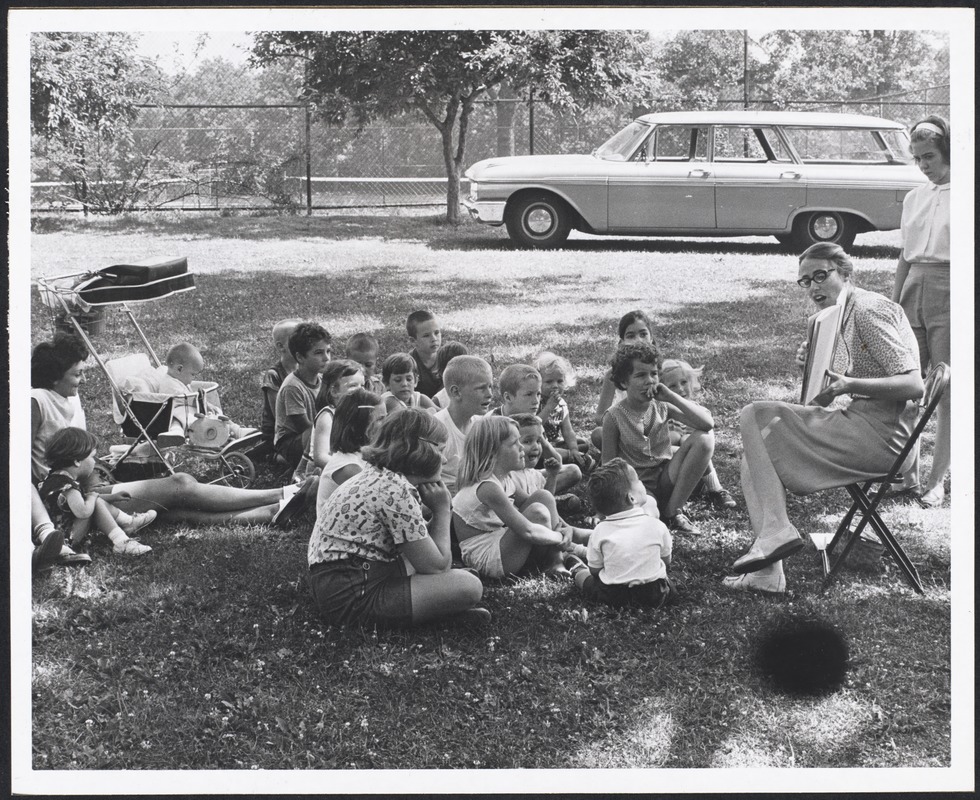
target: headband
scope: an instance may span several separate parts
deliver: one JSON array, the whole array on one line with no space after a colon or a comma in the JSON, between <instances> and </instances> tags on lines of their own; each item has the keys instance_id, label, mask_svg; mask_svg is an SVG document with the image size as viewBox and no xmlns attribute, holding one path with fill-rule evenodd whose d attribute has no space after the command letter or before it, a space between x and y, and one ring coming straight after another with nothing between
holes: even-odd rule
<instances>
[{"instance_id":1,"label":"headband","mask_svg":"<svg viewBox=\"0 0 980 800\"><path fill-rule=\"evenodd\" d=\"M378 405L375 404L371 405L358 405L357 408L360 409L373 409L377 407L377 406Z\"/></svg>"},{"instance_id":2,"label":"headband","mask_svg":"<svg viewBox=\"0 0 980 800\"><path fill-rule=\"evenodd\" d=\"M946 135L941 128L930 122L921 122L914 127L912 131L914 133L920 130L931 132L942 136Z\"/></svg>"}]
</instances>

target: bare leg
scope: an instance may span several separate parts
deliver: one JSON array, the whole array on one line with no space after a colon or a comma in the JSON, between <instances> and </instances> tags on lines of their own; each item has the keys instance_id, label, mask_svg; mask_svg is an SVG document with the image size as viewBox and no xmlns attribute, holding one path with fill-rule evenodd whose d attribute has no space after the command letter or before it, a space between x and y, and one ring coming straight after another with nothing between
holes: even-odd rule
<instances>
[{"instance_id":1,"label":"bare leg","mask_svg":"<svg viewBox=\"0 0 980 800\"><path fill-rule=\"evenodd\" d=\"M714 437L712 431L694 431L684 439L668 466L668 475L674 487L664 512L668 519L675 515L689 498L698 482L702 477L711 459L714 449Z\"/></svg>"},{"instance_id":2,"label":"bare leg","mask_svg":"<svg viewBox=\"0 0 980 800\"><path fill-rule=\"evenodd\" d=\"M560 494L566 492L580 482L582 478L582 474L580 468L574 464L562 465L556 480L556 493Z\"/></svg>"},{"instance_id":3,"label":"bare leg","mask_svg":"<svg viewBox=\"0 0 980 800\"><path fill-rule=\"evenodd\" d=\"M278 502L268 505L260 506L242 511L214 512L180 509L167 513L167 520L187 522L197 524L241 524L245 525L270 523L273 517L279 508Z\"/></svg>"},{"instance_id":4,"label":"bare leg","mask_svg":"<svg viewBox=\"0 0 980 800\"><path fill-rule=\"evenodd\" d=\"M799 535L787 516L785 489L773 465L765 445L754 405L750 404L742 409L740 423L743 452L741 467L741 484L752 526L758 539L791 533Z\"/></svg>"},{"instance_id":5,"label":"bare leg","mask_svg":"<svg viewBox=\"0 0 980 800\"><path fill-rule=\"evenodd\" d=\"M72 526L72 531L70 540L65 543L73 548L77 547L79 543L83 541L87 535L91 527L95 513L91 517L85 518L76 518Z\"/></svg>"},{"instance_id":6,"label":"bare leg","mask_svg":"<svg viewBox=\"0 0 980 800\"><path fill-rule=\"evenodd\" d=\"M128 492L133 501L146 502L157 511L171 511L182 510L208 512L225 512L242 511L276 503L282 498L282 490L278 488L265 490L240 489L232 487L201 484L186 472L167 477L122 483L105 488L110 492Z\"/></svg>"},{"instance_id":7,"label":"bare leg","mask_svg":"<svg viewBox=\"0 0 980 800\"><path fill-rule=\"evenodd\" d=\"M412 622L416 624L464 611L475 606L482 597L483 587L479 578L464 570L449 570L438 574L416 574L411 576L410 585L412 604Z\"/></svg>"},{"instance_id":8,"label":"bare leg","mask_svg":"<svg viewBox=\"0 0 980 800\"><path fill-rule=\"evenodd\" d=\"M951 461L951 384L943 397L937 410L937 425L932 465L929 477L924 489L924 494L934 493L940 500L943 495L943 483ZM947 312L945 324L929 325L928 334L929 366L932 367L939 363L950 364L950 332Z\"/></svg>"}]
</instances>

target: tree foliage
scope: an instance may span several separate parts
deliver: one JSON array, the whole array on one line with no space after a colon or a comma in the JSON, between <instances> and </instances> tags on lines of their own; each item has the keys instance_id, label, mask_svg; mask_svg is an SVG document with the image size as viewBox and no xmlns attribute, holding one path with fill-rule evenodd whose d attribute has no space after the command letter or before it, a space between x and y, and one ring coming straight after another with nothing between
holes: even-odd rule
<instances>
[{"instance_id":1,"label":"tree foliage","mask_svg":"<svg viewBox=\"0 0 980 800\"><path fill-rule=\"evenodd\" d=\"M406 31L310 32L264 32L255 36L252 61L263 66L286 57L304 62L304 97L315 103L321 116L335 122L351 119L360 124L414 110L421 112L440 132L447 177L447 220L458 222L459 181L464 159L467 128L475 102L506 81L515 92L532 88L545 101L567 107L609 100L634 91L639 83L641 46L646 34L626 31Z\"/></svg>"},{"instance_id":2,"label":"tree foliage","mask_svg":"<svg viewBox=\"0 0 980 800\"><path fill-rule=\"evenodd\" d=\"M131 121L135 113L135 104L146 101L160 88L160 76L151 61L136 54L136 39L130 34L117 32L77 33L34 33L31 38L31 132L46 138L57 137L66 142L94 133L109 138Z\"/></svg>"}]
</instances>

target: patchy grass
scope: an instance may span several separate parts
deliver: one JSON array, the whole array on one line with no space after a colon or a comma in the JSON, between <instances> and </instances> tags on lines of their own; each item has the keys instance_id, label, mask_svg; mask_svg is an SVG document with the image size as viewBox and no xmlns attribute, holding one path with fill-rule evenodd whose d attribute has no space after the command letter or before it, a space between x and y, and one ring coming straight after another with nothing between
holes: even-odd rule
<instances>
[{"instance_id":1,"label":"patchy grass","mask_svg":"<svg viewBox=\"0 0 980 800\"><path fill-rule=\"evenodd\" d=\"M139 562L113 558L104 545L86 571L52 573L33 582L33 761L35 769L305 769L949 766L950 760L949 512L888 502L884 514L906 544L928 590L923 598L912 593L889 565L881 575L849 573L822 596L818 559L810 548L788 563L792 592L782 599L725 595L718 582L749 539L744 507L720 515L695 502L693 512L706 535L677 541L673 574L685 584L685 601L667 613L622 613L584 603L570 587L534 578L485 588L485 602L495 615L490 629L472 633L438 625L407 633L326 628L317 620L309 599L304 555L310 522L284 534L262 527L232 529L159 523L141 536L155 551ZM719 425L715 463L724 484L738 494L738 409L752 398L794 399L799 387L792 359L808 308L791 282L794 261L765 241L697 241L578 238L556 253L516 252L500 233L470 223L453 230L433 216L201 217L160 214L107 220L41 218L32 240L32 273L50 275L169 252L187 255L198 276L198 291L139 307L137 314L158 352L184 338L199 344L230 416L246 424L258 420L258 372L272 360L269 331L285 315L319 318L340 342L356 330L375 330L385 354L407 347L402 325L409 310L425 305L438 312L447 333L501 367L548 346L564 353L580 371L570 401L577 430L588 432L604 363L615 343L615 322L637 306L652 312L665 351L705 366L706 401ZM830 697L797 701L775 694L752 663L762 633L791 617L823 619L844 634L851 653L846 686ZM790 514L807 531L832 531L845 506L844 492L790 498ZM860 284L887 293L897 251L885 234L858 251ZM116 442L105 379L91 368L81 391L92 428L108 442ZM97 342L103 355L136 348L120 317ZM50 335L47 313L33 294L34 342ZM259 480L271 486L275 473L262 466Z\"/></svg>"}]
</instances>

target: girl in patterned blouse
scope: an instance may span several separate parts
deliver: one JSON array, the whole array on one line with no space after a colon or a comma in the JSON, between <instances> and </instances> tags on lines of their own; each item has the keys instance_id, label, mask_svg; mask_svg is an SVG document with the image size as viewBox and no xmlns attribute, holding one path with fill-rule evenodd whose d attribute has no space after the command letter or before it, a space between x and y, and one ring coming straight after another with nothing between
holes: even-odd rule
<instances>
[{"instance_id":1,"label":"girl in patterned blouse","mask_svg":"<svg viewBox=\"0 0 980 800\"><path fill-rule=\"evenodd\" d=\"M443 424L421 409L408 408L383 419L373 443L361 449L367 467L342 484L327 500L317 518L308 548L311 588L316 605L324 620L333 624L375 624L404 627L451 615L479 625L490 620L490 611L476 606L482 595L482 581L469 571L451 569L450 526L450 495L439 478L448 434ZM424 522L422 503L431 511L431 521ZM409 577L403 556L417 572Z\"/></svg>"}]
</instances>

